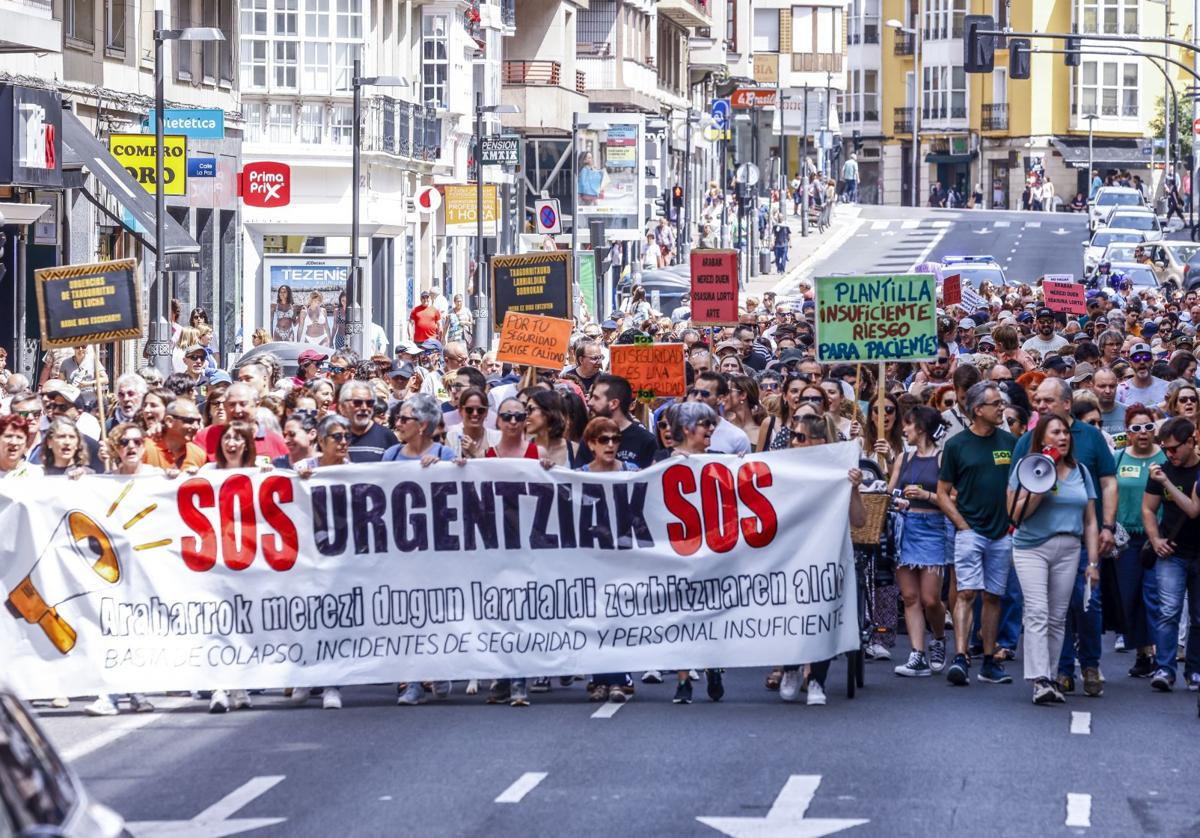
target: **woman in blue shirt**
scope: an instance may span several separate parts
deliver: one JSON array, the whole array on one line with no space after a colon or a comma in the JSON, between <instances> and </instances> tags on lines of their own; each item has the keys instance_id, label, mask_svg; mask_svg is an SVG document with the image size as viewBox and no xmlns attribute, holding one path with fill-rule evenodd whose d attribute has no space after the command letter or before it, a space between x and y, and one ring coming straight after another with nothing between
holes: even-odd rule
<instances>
[{"instance_id":1,"label":"woman in blue shirt","mask_svg":"<svg viewBox=\"0 0 1200 838\"><path fill-rule=\"evenodd\" d=\"M1086 468L1074 460L1069 420L1061 414L1043 414L1033 433L1030 451L1047 453L1056 463L1056 482L1052 488L1041 494L1032 494L1018 485L1016 463L1011 471L1008 489L1008 506L1012 520L1019 522L1013 536L1013 563L1024 596L1025 678L1033 682L1033 703L1038 704L1065 702L1052 677L1063 645L1066 616L1078 570L1081 541L1086 547L1088 559L1086 578L1093 585L1098 584L1098 530L1095 505L1096 493Z\"/></svg>"}]
</instances>

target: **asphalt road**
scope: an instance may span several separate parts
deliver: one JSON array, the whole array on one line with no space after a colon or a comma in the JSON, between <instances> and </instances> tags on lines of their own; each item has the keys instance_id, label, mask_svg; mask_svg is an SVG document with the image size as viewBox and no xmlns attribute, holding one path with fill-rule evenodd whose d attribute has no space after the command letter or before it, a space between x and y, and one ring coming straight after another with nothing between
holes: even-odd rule
<instances>
[{"instance_id":1,"label":"asphalt road","mask_svg":"<svg viewBox=\"0 0 1200 838\"><path fill-rule=\"evenodd\" d=\"M133 827L134 835L387 836L605 835L716 836L723 832L696 819L707 818L729 835L982 836L1011 835L1196 836L1200 831L1196 694L1154 694L1146 681L1123 677L1132 655L1108 653L1101 665L1109 680L1103 698L1070 697L1066 706L1035 707L1015 665L1013 685L952 688L940 676L912 681L892 676L890 664L868 663L867 685L853 701L844 697L845 663L833 665L827 707L784 704L763 688L763 670L731 670L726 700L712 705L699 689L691 707L670 704L672 686L638 686L637 696L608 718L596 718L580 684L533 697L532 707L486 706L482 696L464 696L460 682L451 698L418 707L397 707L392 686L347 688L343 711L289 707L279 695L257 696L255 709L213 717L191 699L158 698L171 712L97 719L82 716L82 702L65 711L43 711L44 724L96 795L132 821L187 821L191 823Z\"/></svg>"},{"instance_id":2,"label":"asphalt road","mask_svg":"<svg viewBox=\"0 0 1200 838\"><path fill-rule=\"evenodd\" d=\"M1082 269L1082 241L1088 237L1086 219L1083 214L976 210L943 210L937 209L863 206L857 219L851 221L855 229L845 242L814 262L806 274L816 276L838 273L858 274L906 271L922 261L936 261L947 255L992 255L1003 268L1010 280L1031 282L1047 273L1079 275Z\"/></svg>"}]
</instances>

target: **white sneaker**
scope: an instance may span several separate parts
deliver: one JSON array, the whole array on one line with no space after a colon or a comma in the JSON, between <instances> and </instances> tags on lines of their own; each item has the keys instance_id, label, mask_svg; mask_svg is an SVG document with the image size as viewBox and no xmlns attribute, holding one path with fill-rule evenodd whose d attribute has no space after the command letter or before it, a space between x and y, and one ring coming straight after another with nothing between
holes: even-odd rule
<instances>
[{"instance_id":1,"label":"white sneaker","mask_svg":"<svg viewBox=\"0 0 1200 838\"><path fill-rule=\"evenodd\" d=\"M887 648L877 642L869 643L864 652L868 659L880 661L891 661L891 653Z\"/></svg>"},{"instance_id":2,"label":"white sneaker","mask_svg":"<svg viewBox=\"0 0 1200 838\"><path fill-rule=\"evenodd\" d=\"M323 709L342 709L342 703L340 690L335 687L326 687L323 692L322 699L322 705Z\"/></svg>"},{"instance_id":3,"label":"white sneaker","mask_svg":"<svg viewBox=\"0 0 1200 838\"><path fill-rule=\"evenodd\" d=\"M98 697L95 701L85 707L83 712L90 716L114 716L118 714L118 708L110 696L103 695Z\"/></svg>"},{"instance_id":4,"label":"white sneaker","mask_svg":"<svg viewBox=\"0 0 1200 838\"><path fill-rule=\"evenodd\" d=\"M663 681L661 673L659 670L647 670L641 677L642 683L649 684L661 684Z\"/></svg>"},{"instance_id":5,"label":"white sneaker","mask_svg":"<svg viewBox=\"0 0 1200 838\"><path fill-rule=\"evenodd\" d=\"M243 689L231 690L229 694L232 701L232 709L236 710L252 708L252 704L247 691Z\"/></svg>"},{"instance_id":6,"label":"white sneaker","mask_svg":"<svg viewBox=\"0 0 1200 838\"><path fill-rule=\"evenodd\" d=\"M209 705L209 713L226 713L230 708L229 696L225 690L218 689L213 691Z\"/></svg>"},{"instance_id":7,"label":"white sneaker","mask_svg":"<svg viewBox=\"0 0 1200 838\"><path fill-rule=\"evenodd\" d=\"M787 670L783 672L780 684L779 693L781 700L787 702L794 702L798 700L800 695L801 679L801 673L797 670Z\"/></svg>"},{"instance_id":8,"label":"white sneaker","mask_svg":"<svg viewBox=\"0 0 1200 838\"><path fill-rule=\"evenodd\" d=\"M465 690L465 695L477 695L479 687L477 679L470 679L467 683Z\"/></svg>"},{"instance_id":9,"label":"white sneaker","mask_svg":"<svg viewBox=\"0 0 1200 838\"><path fill-rule=\"evenodd\" d=\"M289 700L292 705L299 706L304 705L311 697L312 689L307 687L294 687Z\"/></svg>"},{"instance_id":10,"label":"white sneaker","mask_svg":"<svg viewBox=\"0 0 1200 838\"><path fill-rule=\"evenodd\" d=\"M70 698L61 696L53 698L50 702L50 707L57 709L63 709L70 706Z\"/></svg>"},{"instance_id":11,"label":"white sneaker","mask_svg":"<svg viewBox=\"0 0 1200 838\"><path fill-rule=\"evenodd\" d=\"M822 686L814 680L810 680L807 693L807 706L824 706L827 702L826 695Z\"/></svg>"},{"instance_id":12,"label":"white sneaker","mask_svg":"<svg viewBox=\"0 0 1200 838\"><path fill-rule=\"evenodd\" d=\"M946 650L945 639L938 639L934 638L929 641L929 663L930 669L934 672L942 672L945 666L946 654Z\"/></svg>"}]
</instances>

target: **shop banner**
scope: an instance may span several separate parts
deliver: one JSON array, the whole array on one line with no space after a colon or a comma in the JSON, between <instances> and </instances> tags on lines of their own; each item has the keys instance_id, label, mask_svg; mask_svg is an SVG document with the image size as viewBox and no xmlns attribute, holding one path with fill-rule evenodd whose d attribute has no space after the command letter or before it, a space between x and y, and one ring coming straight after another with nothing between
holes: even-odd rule
<instances>
[{"instance_id":1,"label":"shop banner","mask_svg":"<svg viewBox=\"0 0 1200 838\"><path fill-rule=\"evenodd\" d=\"M668 669L760 666L819 661L857 647L855 575L848 525L849 469L859 461L856 442L736 458L710 455L676 458L635 474L574 472L523 459L438 463L359 464L321 470L305 481L290 472L204 470L191 477L83 477L66 489L65 477L0 482L0 662L5 679L24 698L116 692L368 684L380 682Z\"/></svg>"},{"instance_id":2,"label":"shop banner","mask_svg":"<svg viewBox=\"0 0 1200 838\"><path fill-rule=\"evenodd\" d=\"M156 139L154 135L131 134L110 134L108 139L110 155L148 192L153 195L156 190ZM187 136L167 134L163 138L163 167L164 195L181 196L186 195L187 169Z\"/></svg>"},{"instance_id":3,"label":"shop banner","mask_svg":"<svg viewBox=\"0 0 1200 838\"><path fill-rule=\"evenodd\" d=\"M816 336L819 360L823 363L843 361L911 361L932 359L937 350L936 307L936 276L931 274L818 277L816 281Z\"/></svg>"}]
</instances>

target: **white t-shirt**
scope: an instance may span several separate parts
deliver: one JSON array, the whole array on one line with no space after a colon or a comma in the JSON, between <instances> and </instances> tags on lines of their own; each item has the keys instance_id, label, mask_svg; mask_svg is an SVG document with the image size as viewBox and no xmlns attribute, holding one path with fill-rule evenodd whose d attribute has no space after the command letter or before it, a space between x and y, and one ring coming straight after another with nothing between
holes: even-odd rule
<instances>
[{"instance_id":1,"label":"white t-shirt","mask_svg":"<svg viewBox=\"0 0 1200 838\"><path fill-rule=\"evenodd\" d=\"M1153 407L1165 402L1169 383L1162 379L1151 377L1149 386L1143 388L1134 386L1136 379L1121 382L1117 389L1117 401L1129 405L1140 403L1149 407Z\"/></svg>"},{"instance_id":2,"label":"white t-shirt","mask_svg":"<svg viewBox=\"0 0 1200 838\"><path fill-rule=\"evenodd\" d=\"M708 451L732 454L741 454L750 453L750 442L745 432L722 417L719 417L717 426L714 430Z\"/></svg>"},{"instance_id":3,"label":"white t-shirt","mask_svg":"<svg viewBox=\"0 0 1200 838\"><path fill-rule=\"evenodd\" d=\"M1068 345L1069 341L1059 334L1054 334L1048 340L1043 338L1039 335L1034 335L1027 339L1022 345L1023 351L1037 350L1044 356L1051 352L1056 352Z\"/></svg>"}]
</instances>

